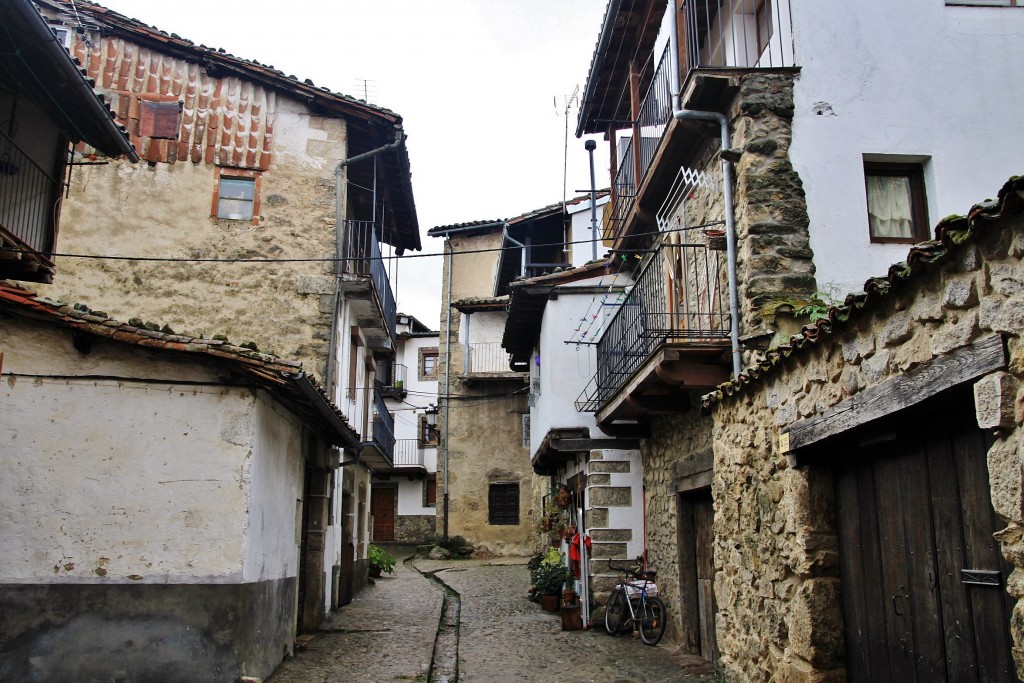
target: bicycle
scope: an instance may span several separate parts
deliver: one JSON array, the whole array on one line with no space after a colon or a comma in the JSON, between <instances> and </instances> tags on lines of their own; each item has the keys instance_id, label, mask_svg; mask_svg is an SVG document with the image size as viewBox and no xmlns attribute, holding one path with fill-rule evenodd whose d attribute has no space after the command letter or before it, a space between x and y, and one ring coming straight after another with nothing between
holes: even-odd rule
<instances>
[{"instance_id":1,"label":"bicycle","mask_svg":"<svg viewBox=\"0 0 1024 683\"><path fill-rule=\"evenodd\" d=\"M656 645L664 635L666 624L666 611L663 601L656 595L657 587L654 582L656 571L634 572L631 568L614 566L609 558L608 563L609 568L620 573L619 582L613 589L606 605L604 619L606 632L610 635L615 636L622 632L629 623L634 624L643 643L650 646ZM632 580L627 581L626 576L632 576Z\"/></svg>"}]
</instances>

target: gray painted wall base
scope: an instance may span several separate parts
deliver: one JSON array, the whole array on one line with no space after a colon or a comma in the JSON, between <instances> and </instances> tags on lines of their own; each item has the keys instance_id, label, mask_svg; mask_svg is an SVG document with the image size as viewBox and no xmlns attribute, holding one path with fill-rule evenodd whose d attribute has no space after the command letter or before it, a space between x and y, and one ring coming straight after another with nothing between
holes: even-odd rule
<instances>
[{"instance_id":1,"label":"gray painted wall base","mask_svg":"<svg viewBox=\"0 0 1024 683\"><path fill-rule=\"evenodd\" d=\"M268 677L292 647L297 581L293 578L241 584L0 584L0 680L30 683L53 683L71 681L116 681L120 683L234 682L239 676Z\"/></svg>"}]
</instances>

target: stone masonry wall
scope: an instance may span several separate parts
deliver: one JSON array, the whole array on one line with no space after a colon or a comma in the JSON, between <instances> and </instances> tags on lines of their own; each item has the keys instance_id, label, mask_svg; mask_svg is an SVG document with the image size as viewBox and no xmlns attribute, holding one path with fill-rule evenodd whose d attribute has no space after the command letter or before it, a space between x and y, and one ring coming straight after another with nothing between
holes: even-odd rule
<instances>
[{"instance_id":1,"label":"stone masonry wall","mask_svg":"<svg viewBox=\"0 0 1024 683\"><path fill-rule=\"evenodd\" d=\"M435 515L395 515L395 543L409 543L422 544L430 542L435 538Z\"/></svg>"},{"instance_id":2,"label":"stone masonry wall","mask_svg":"<svg viewBox=\"0 0 1024 683\"><path fill-rule=\"evenodd\" d=\"M278 125L289 130L275 139L274 162L261 176L259 215L256 222L210 218L216 181L213 164L173 163L130 164L124 160L76 169L70 197L63 204L59 250L64 253L148 257L172 260L162 261L105 260L58 257L58 272L53 285L38 288L46 296L74 303L81 302L126 322L133 317L195 334L225 334L233 343L255 342L260 350L302 362L305 370L323 376L333 310L334 281L331 262L259 262L254 259L329 259L334 256L335 230L333 168L346 155L347 134L344 120L310 116L301 104L278 97L276 114ZM177 261L172 259L221 259L225 262Z\"/></svg>"},{"instance_id":3,"label":"stone masonry wall","mask_svg":"<svg viewBox=\"0 0 1024 683\"><path fill-rule=\"evenodd\" d=\"M797 354L780 369L713 408L716 597L718 603L717 634L726 678L748 681L844 681L843 656L844 643L831 473L824 467L791 468L777 446L780 428L817 414L881 382L996 332L1005 336L1010 356L1008 371L992 374L975 384L980 427L995 429L997 438L988 455L993 506L1008 527L995 535L1015 569L1005 588L1017 600L1024 594L1024 488L1021 472L1024 443L1024 349L1020 337L1024 322L1024 222L1019 214L989 227L983 240L958 247L954 259L895 290L854 323ZM1024 674L1024 610L1017 604L1011 624L1018 675Z\"/></svg>"},{"instance_id":4,"label":"stone masonry wall","mask_svg":"<svg viewBox=\"0 0 1024 683\"><path fill-rule=\"evenodd\" d=\"M733 148L742 150L743 154L735 167L735 216L737 231L737 256L742 314L742 335L748 335L764 328L760 307L773 300L808 297L816 291L812 250L809 245L809 221L802 183L788 157L792 138L793 98L793 76L786 73L753 72L744 76L731 111Z\"/></svg>"},{"instance_id":5,"label":"stone masonry wall","mask_svg":"<svg viewBox=\"0 0 1024 683\"><path fill-rule=\"evenodd\" d=\"M692 455L710 447L710 419L700 417L696 409L677 416L659 416L652 419L651 438L642 442L646 504L648 562L658 573L659 593L670 608L666 637L683 646L686 652L699 652L699 644L691 637L681 637L679 544L683 539L678 538L678 496L676 490L676 472L680 465L692 459Z\"/></svg>"},{"instance_id":6,"label":"stone masonry wall","mask_svg":"<svg viewBox=\"0 0 1024 683\"><path fill-rule=\"evenodd\" d=\"M442 537L445 521L443 498L445 479L443 463L446 452L448 460L448 536L462 536L476 547L477 556L530 555L536 540L532 533L532 512L535 497L529 448L522 447L522 415L529 412L525 389L527 376L466 382L462 377L465 349L461 336L462 314L449 304L466 299L491 299L498 251L480 252L501 245L501 230L450 237L445 247L454 250L452 259L445 258L442 274L443 301L439 339L438 379L440 395L451 397L441 403L438 424L440 439L438 453L436 534ZM490 485L496 483L519 483L519 525L493 525L489 523L488 497ZM451 280L451 301L447 300Z\"/></svg>"}]
</instances>

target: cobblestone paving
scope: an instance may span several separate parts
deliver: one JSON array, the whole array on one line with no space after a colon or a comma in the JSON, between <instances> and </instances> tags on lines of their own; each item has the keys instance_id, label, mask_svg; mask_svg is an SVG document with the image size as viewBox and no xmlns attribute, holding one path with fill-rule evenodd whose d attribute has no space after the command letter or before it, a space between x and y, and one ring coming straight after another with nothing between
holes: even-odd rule
<instances>
[{"instance_id":1,"label":"cobblestone paving","mask_svg":"<svg viewBox=\"0 0 1024 683\"><path fill-rule=\"evenodd\" d=\"M560 615L546 612L525 598L529 585L529 575L524 563L502 564L502 560L453 562L416 561L417 567L423 571L439 570L436 576L461 594L461 614L459 649L459 683L534 682L582 683L594 681L602 683L640 683L670 681L682 683L711 683L713 676L687 673L687 669L709 671L703 660L678 656L670 644L648 647L628 635L609 637L601 627L585 631L562 631Z\"/></svg>"},{"instance_id":2,"label":"cobblestone paving","mask_svg":"<svg viewBox=\"0 0 1024 683\"><path fill-rule=\"evenodd\" d=\"M352 602L325 622L319 634L291 659L284 662L267 683L392 683L398 681L427 681L444 590L402 561L412 550L388 548L399 558L395 573L375 580L376 584L361 591Z\"/></svg>"},{"instance_id":3,"label":"cobblestone paving","mask_svg":"<svg viewBox=\"0 0 1024 683\"><path fill-rule=\"evenodd\" d=\"M442 588L418 572L432 572L461 596L461 616L459 632L459 683L650 683L668 681L683 683L712 683L707 662L678 654L668 642L649 648L628 635L611 638L602 629L562 632L559 614L548 613L526 599L530 579L523 560L433 561L416 558L414 567L400 561L393 577L385 576L360 594L338 614L332 616L315 639L279 668L267 683L393 683L399 681L427 681L443 596Z\"/></svg>"}]
</instances>

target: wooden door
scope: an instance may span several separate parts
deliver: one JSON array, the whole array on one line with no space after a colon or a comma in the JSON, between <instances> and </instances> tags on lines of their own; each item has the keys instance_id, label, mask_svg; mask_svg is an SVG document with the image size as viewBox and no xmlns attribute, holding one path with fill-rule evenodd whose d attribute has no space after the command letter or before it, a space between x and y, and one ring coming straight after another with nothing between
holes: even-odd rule
<instances>
[{"instance_id":1,"label":"wooden door","mask_svg":"<svg viewBox=\"0 0 1024 683\"><path fill-rule=\"evenodd\" d=\"M991 506L986 459L986 436L976 425L972 403L968 399L924 414L904 415L872 430L873 446L849 445L841 457L835 480L844 620L849 681L860 682L1016 681L1008 629L1012 602L1005 589L1009 569L992 534L1001 527Z\"/></svg>"},{"instance_id":2,"label":"wooden door","mask_svg":"<svg viewBox=\"0 0 1024 683\"><path fill-rule=\"evenodd\" d=\"M373 487L371 493L371 513L373 517L373 541L388 542L395 540L395 488Z\"/></svg>"},{"instance_id":3,"label":"wooden door","mask_svg":"<svg viewBox=\"0 0 1024 683\"><path fill-rule=\"evenodd\" d=\"M696 572L699 634L700 638L700 653L703 658L713 662L718 660L718 650L715 626L715 615L717 610L714 593L713 512L713 505L710 491L704 491L693 496L694 533L696 560Z\"/></svg>"},{"instance_id":4,"label":"wooden door","mask_svg":"<svg viewBox=\"0 0 1024 683\"><path fill-rule=\"evenodd\" d=\"M685 652L700 656L714 663L718 658L715 618L717 607L714 594L713 503L710 489L703 488L680 493L677 500L678 509L679 587L680 596L679 611L680 642Z\"/></svg>"}]
</instances>

